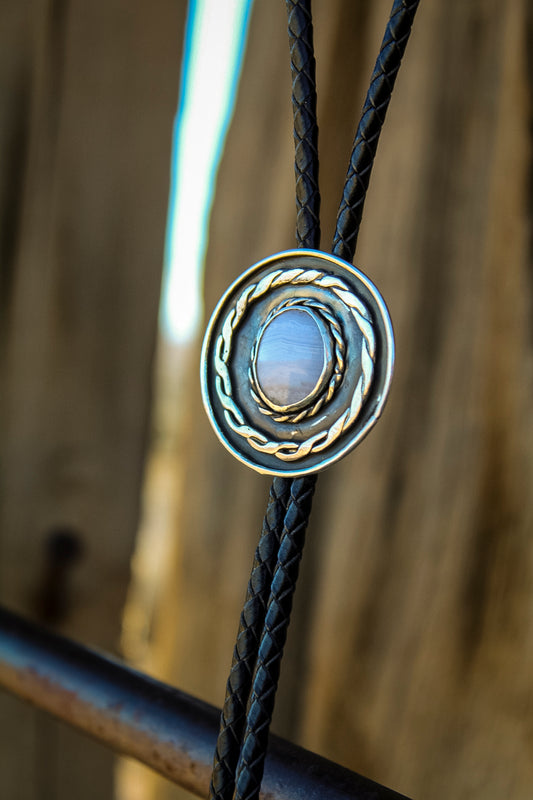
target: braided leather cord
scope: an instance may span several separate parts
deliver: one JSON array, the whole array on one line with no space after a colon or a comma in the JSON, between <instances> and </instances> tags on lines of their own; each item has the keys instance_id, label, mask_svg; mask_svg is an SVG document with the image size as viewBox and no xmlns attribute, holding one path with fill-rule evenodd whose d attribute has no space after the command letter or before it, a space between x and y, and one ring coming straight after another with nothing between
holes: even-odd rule
<instances>
[{"instance_id":1,"label":"braided leather cord","mask_svg":"<svg viewBox=\"0 0 533 800\"><path fill-rule=\"evenodd\" d=\"M266 610L282 535L291 537L291 520L296 524L302 547L316 478L306 479L305 483L276 477L271 486L268 505L248 587L232 661L215 753L208 800L231 800L235 789L235 778L246 722L246 712L252 688L252 681L265 620ZM294 123L296 197L297 214L296 237L298 246L318 248L320 243L318 169L318 128L316 120L316 87L310 0L287 0L292 79L292 96ZM290 594L289 611L295 586L294 572L280 572L289 583L283 594ZM251 769L248 780L260 786L263 770L262 762L259 771ZM272 708L266 722L260 725L266 743ZM283 636L284 644L288 620L287 616ZM273 709L275 688L270 698ZM300 517L307 508L307 518ZM296 575L301 552L296 562ZM278 656L281 660L282 646ZM287 510L289 495L291 499Z\"/></svg>"},{"instance_id":2,"label":"braided leather cord","mask_svg":"<svg viewBox=\"0 0 533 800\"><path fill-rule=\"evenodd\" d=\"M235 644L231 669L227 682L225 698L215 752L209 794L210 800L232 800L235 784L235 777L246 721L246 711L252 687L252 680L277 558L292 481L284 478L275 478L271 486L267 508L247 590L245 602L241 614L237 639Z\"/></svg>"},{"instance_id":3,"label":"braided leather cord","mask_svg":"<svg viewBox=\"0 0 533 800\"><path fill-rule=\"evenodd\" d=\"M286 639L293 599L311 506L316 483L316 475L292 480L290 501L288 507L263 630L259 650L248 714L245 734L236 779L235 800L257 800L262 780L270 726L279 676L281 660Z\"/></svg>"},{"instance_id":4,"label":"braided leather cord","mask_svg":"<svg viewBox=\"0 0 533 800\"><path fill-rule=\"evenodd\" d=\"M258 800L263 773L270 726L295 587L317 478L313 476L292 480L277 478L273 481L261 538L257 549L239 629L221 722L209 795L210 800ZM353 258L365 198L378 141L395 80L407 42L418 3L395 0L357 131L338 217L332 252L348 261ZM316 104L316 92L310 0L287 0L293 93L297 226L297 246L318 248L320 241Z\"/></svg>"},{"instance_id":5,"label":"braided leather cord","mask_svg":"<svg viewBox=\"0 0 533 800\"><path fill-rule=\"evenodd\" d=\"M261 638L252 691L238 768L235 798L258 797L263 773L270 725L279 675L280 666L292 605L300 561L316 483L316 475L301 479L289 480L290 500L285 517L275 574L273 578L267 614ZM296 239L298 247L318 248L320 244L318 165L318 129L316 111L316 86L312 20L310 0L286 0L291 64L294 129L296 197Z\"/></svg>"},{"instance_id":6,"label":"braided leather cord","mask_svg":"<svg viewBox=\"0 0 533 800\"><path fill-rule=\"evenodd\" d=\"M320 224L319 220L320 198L318 179L318 131L316 107L317 102L316 93L315 61L313 46L313 31L310 0L286 0L292 79L292 98L294 125L296 198L297 217L296 222L296 238L298 247L314 248L318 250L320 243Z\"/></svg>"},{"instance_id":7,"label":"braided leather cord","mask_svg":"<svg viewBox=\"0 0 533 800\"><path fill-rule=\"evenodd\" d=\"M419 0L395 0L373 73L355 138L337 219L332 251L336 255L349 262L353 260L362 216L364 203L379 139L396 78L409 37Z\"/></svg>"}]
</instances>

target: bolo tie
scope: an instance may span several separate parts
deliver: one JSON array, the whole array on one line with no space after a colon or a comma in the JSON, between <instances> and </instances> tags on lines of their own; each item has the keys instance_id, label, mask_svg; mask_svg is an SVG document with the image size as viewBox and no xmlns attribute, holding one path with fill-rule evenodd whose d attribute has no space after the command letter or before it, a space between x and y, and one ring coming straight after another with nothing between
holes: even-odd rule
<instances>
[{"instance_id":1,"label":"bolo tie","mask_svg":"<svg viewBox=\"0 0 533 800\"><path fill-rule=\"evenodd\" d=\"M297 249L268 256L243 273L222 296L209 322L203 344L201 362L202 395L208 417L220 441L237 459L260 473L274 476L238 629L215 752L209 800L258 800L261 785L270 725L293 598L318 473L347 454L366 436L381 414L390 388L394 362L394 338L388 310L377 288L364 273L352 266L369 180L383 123L419 1L394 0L355 136L330 253L320 250L318 163L315 66L310 0L286 0L291 63L295 156Z\"/></svg>"}]
</instances>

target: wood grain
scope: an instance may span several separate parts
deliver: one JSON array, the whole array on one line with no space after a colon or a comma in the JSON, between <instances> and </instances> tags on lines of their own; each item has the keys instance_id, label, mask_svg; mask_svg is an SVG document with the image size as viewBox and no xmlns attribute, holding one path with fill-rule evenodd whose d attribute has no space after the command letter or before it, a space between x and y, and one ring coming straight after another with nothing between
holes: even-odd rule
<instances>
[{"instance_id":1,"label":"wood grain","mask_svg":"<svg viewBox=\"0 0 533 800\"><path fill-rule=\"evenodd\" d=\"M1 281L0 286L0 596L3 603L83 641L111 651L116 650L136 528L149 407L151 366L155 337L164 238L173 114L176 108L185 5L164 0L152 5L119 1L86 3L75 0L24 0L0 5L0 152ZM113 797L113 759L111 753L9 697L0 697L0 747L2 796L9 800ZM81 556L64 569L50 563L50 538L64 530L79 543Z\"/></svg>"}]
</instances>

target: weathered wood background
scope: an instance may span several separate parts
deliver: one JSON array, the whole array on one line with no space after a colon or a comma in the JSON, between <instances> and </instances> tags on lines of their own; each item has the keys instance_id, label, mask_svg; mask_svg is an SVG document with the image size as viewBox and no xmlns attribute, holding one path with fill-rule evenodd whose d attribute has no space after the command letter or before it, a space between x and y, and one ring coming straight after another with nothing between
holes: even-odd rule
<instances>
[{"instance_id":1,"label":"weathered wood background","mask_svg":"<svg viewBox=\"0 0 533 800\"><path fill-rule=\"evenodd\" d=\"M533 306L531 248L531 70L532 12L527 0L422 0L378 153L356 260L380 288L390 307L397 338L397 369L391 398L382 422L357 451L320 478L284 664L275 724L276 731L415 798L529 800L533 790L533 441ZM51 530L67 524L83 541L83 556L73 567L60 629L111 650L116 644L138 508L164 224L170 133L176 98L183 4L44 2L6 3L1 10L2 130L2 271L0 588L2 601L31 614L46 577L44 547ZM215 703L221 704L238 618L269 484L231 460L203 419L194 366L184 416L186 474L174 491L184 498L176 514L174 563L150 632L158 674ZM284 3L256 0L236 111L218 180L206 271L206 311L242 269L274 251L294 246L294 217L290 80ZM315 0L324 246L329 246L354 129L390 6L389 0ZM5 798L111 797L111 760L106 753L9 698L0 698L0 772ZM176 800L185 794L161 780L149 790L159 800Z\"/></svg>"},{"instance_id":2,"label":"weathered wood background","mask_svg":"<svg viewBox=\"0 0 533 800\"><path fill-rule=\"evenodd\" d=\"M0 414L0 600L8 606L53 625L58 630L109 651L117 649L138 513L149 404L152 351L154 347L168 194L171 134L177 98L186 1L160 0L150 4L120 0L4 0L0 5ZM0 697L0 796L6 800L104 800L113 796L114 760L110 752L3 693Z\"/></svg>"},{"instance_id":3,"label":"weathered wood background","mask_svg":"<svg viewBox=\"0 0 533 800\"><path fill-rule=\"evenodd\" d=\"M533 302L530 240L531 120L531 7L524 1L422 0L378 153L355 262L378 284L389 304L397 336L397 369L391 398L382 422L357 451L320 478L283 670L275 727L278 732L416 798L468 798L530 800L533 790L533 394ZM184 506L176 524L180 536L173 604L176 613L160 620L161 633L175 657L169 676L188 690L221 704L240 607L265 502L267 483L231 460L215 439L201 412L197 385L192 390ZM270 253L293 246L294 216L290 92L284 4L256 0L238 103L221 168L211 228L205 286L208 313L224 289L243 269ZM354 129L391 3L318 0L314 4L318 78L324 249L329 246ZM160 789L161 799L182 796L167 786Z\"/></svg>"}]
</instances>

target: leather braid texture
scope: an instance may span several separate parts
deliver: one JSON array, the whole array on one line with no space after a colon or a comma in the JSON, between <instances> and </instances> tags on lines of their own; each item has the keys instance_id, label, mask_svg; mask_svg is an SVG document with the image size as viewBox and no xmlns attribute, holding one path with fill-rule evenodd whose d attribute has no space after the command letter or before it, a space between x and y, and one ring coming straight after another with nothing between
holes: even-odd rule
<instances>
[{"instance_id":1,"label":"leather braid texture","mask_svg":"<svg viewBox=\"0 0 533 800\"><path fill-rule=\"evenodd\" d=\"M296 198L297 219L296 224L296 238L298 247L314 248L318 249L320 245L320 224L319 220L320 198L318 179L318 130L316 108L316 91L315 62L313 46L313 32L310 0L286 0L292 77L292 99L294 124Z\"/></svg>"},{"instance_id":2,"label":"leather braid texture","mask_svg":"<svg viewBox=\"0 0 533 800\"><path fill-rule=\"evenodd\" d=\"M409 37L419 0L395 0L373 73L355 138L342 198L338 214L332 252L350 263L353 259L362 216L364 203L379 139L396 78Z\"/></svg>"},{"instance_id":3,"label":"leather braid texture","mask_svg":"<svg viewBox=\"0 0 533 800\"><path fill-rule=\"evenodd\" d=\"M236 780L235 800L258 800L262 779L270 726L279 676L281 660L286 639L293 599L311 506L316 483L316 475L292 480L290 501L287 510L282 537L260 644L249 707L246 728Z\"/></svg>"},{"instance_id":4,"label":"leather braid texture","mask_svg":"<svg viewBox=\"0 0 533 800\"><path fill-rule=\"evenodd\" d=\"M240 619L239 629L235 646L230 674L227 682L225 699L215 753L209 795L210 800L232 800L235 784L235 775L245 728L248 701L252 688L252 681L273 577L292 483L290 479L274 478L270 491L268 504L247 590L245 602Z\"/></svg>"},{"instance_id":5,"label":"leather braid texture","mask_svg":"<svg viewBox=\"0 0 533 800\"><path fill-rule=\"evenodd\" d=\"M210 800L258 800L281 662L317 476L294 479L274 478L267 509L241 616L218 737L209 796ZM332 252L350 262L353 257L366 193L379 137L396 77L407 42L418 1L395 0L358 127L337 222ZM316 87L310 0L286 0L289 25L294 123L297 226L296 238L299 247L319 248L318 129L316 118Z\"/></svg>"},{"instance_id":6,"label":"leather braid texture","mask_svg":"<svg viewBox=\"0 0 533 800\"><path fill-rule=\"evenodd\" d=\"M260 642L256 644L257 661L252 685L250 680L248 695L249 701L246 728L239 726L241 748L236 780L235 800L258 797L263 774L269 730L294 592L316 480L315 475L308 478L284 481L290 497L285 517L277 531L278 541L277 565L271 583L268 605ZM318 248L320 244L318 165L318 129L316 113L316 87L312 21L310 0L286 0L291 64L295 155L296 207L296 239L298 247ZM232 750L230 757L231 766L239 755ZM272 485L270 498L280 478L276 477Z\"/></svg>"},{"instance_id":7,"label":"leather braid texture","mask_svg":"<svg viewBox=\"0 0 533 800\"><path fill-rule=\"evenodd\" d=\"M300 502L300 482L277 477L272 484L260 540L256 552L233 655L232 665L226 688L226 694L216 748L209 794L210 800L232 800L235 788L235 778L246 725L246 715L263 628L267 606L282 536L290 533L293 520L299 531L305 533L312 495L306 487ZM310 0L294 2L287 0L291 62L294 127L297 219L296 236L298 246L318 248L320 243L318 169L318 129L316 121L316 87ZM278 588L284 574L290 582L288 587L291 605L295 584L291 572L275 571L278 576ZM257 769L251 770L248 778L246 766L240 772L243 781L256 783ZM272 708L266 724L261 726L265 749ZM316 479L306 479L305 486L315 486ZM283 638L284 644L288 620L287 615ZM278 660L278 674L282 651L282 644ZM270 699L273 709L275 688ZM286 511L289 498L291 512ZM300 516L307 508L307 517ZM261 781L264 758L260 769Z\"/></svg>"}]
</instances>

